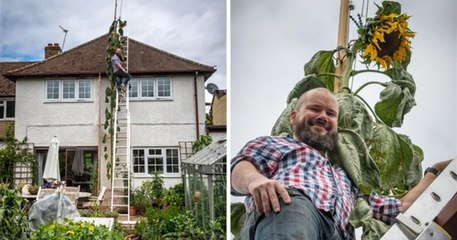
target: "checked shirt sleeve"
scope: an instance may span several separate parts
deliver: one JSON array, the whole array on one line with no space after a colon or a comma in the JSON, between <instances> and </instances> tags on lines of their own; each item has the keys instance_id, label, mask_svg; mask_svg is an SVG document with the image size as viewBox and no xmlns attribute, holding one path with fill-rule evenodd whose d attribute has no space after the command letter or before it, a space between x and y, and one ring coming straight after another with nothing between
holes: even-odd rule
<instances>
[{"instance_id":1,"label":"checked shirt sleeve","mask_svg":"<svg viewBox=\"0 0 457 240\"><path fill-rule=\"evenodd\" d=\"M369 195L368 199L367 199L373 212L373 217L384 222L388 224L392 224L395 218L400 212L401 201L398 199L391 197L387 197L378 195L378 194L374 192Z\"/></svg>"},{"instance_id":2,"label":"checked shirt sleeve","mask_svg":"<svg viewBox=\"0 0 457 240\"><path fill-rule=\"evenodd\" d=\"M257 169L260 173L268 178L270 178L277 169L278 162L281 158L281 153L275 148L275 144L270 137L259 137L247 143L236 156L232 159L231 164L231 170L241 161L247 160L253 164ZM239 196L243 195L235 191L232 186L231 191L233 195Z\"/></svg>"}]
</instances>

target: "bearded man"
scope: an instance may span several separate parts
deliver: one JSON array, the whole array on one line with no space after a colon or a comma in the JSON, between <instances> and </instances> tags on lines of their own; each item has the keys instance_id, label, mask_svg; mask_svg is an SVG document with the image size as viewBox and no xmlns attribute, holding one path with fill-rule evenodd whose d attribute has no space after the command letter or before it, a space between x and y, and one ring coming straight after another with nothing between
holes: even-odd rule
<instances>
[{"instance_id":1,"label":"bearded man","mask_svg":"<svg viewBox=\"0 0 457 240\"><path fill-rule=\"evenodd\" d=\"M349 223L349 214L354 205L359 193L348 177L344 170L331 162L326 156L326 152L335 148L338 136L338 116L339 108L335 95L325 88L317 88L308 91L301 95L294 110L290 116L290 121L293 131L293 137L266 136L251 140L231 161L231 173L232 195L247 196L245 203L247 217L242 233L242 239L316 239L354 239L354 229ZM387 223L391 223L400 212L406 210L422 192L437 177L432 173L427 173L421 182L402 199L383 197L373 193L366 197L373 211L374 217ZM443 170L449 162L439 162L433 166L439 171Z\"/></svg>"}]
</instances>

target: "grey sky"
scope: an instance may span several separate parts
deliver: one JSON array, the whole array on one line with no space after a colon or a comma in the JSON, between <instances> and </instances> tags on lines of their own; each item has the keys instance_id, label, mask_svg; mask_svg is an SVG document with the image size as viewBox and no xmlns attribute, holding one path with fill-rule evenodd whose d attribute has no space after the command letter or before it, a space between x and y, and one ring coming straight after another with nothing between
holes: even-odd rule
<instances>
[{"instance_id":1,"label":"grey sky","mask_svg":"<svg viewBox=\"0 0 457 240\"><path fill-rule=\"evenodd\" d=\"M127 21L126 34L137 40L188 59L212 66L216 64L217 70L207 82L213 82L221 89L226 89L226 0L188 0L184 1L174 0L146 0L126 1L118 0L118 5L121 9L121 18ZM107 33L114 18L114 0L83 1L61 0L44 0L40 1L30 0L20 0L16 1L0 0L0 61L44 60L44 48L47 43L58 43L62 45L64 34L59 25L69 30L65 43L64 50L70 49Z\"/></svg>"},{"instance_id":2,"label":"grey sky","mask_svg":"<svg viewBox=\"0 0 457 240\"><path fill-rule=\"evenodd\" d=\"M296 83L303 78L303 66L318 50L330 50L336 48L339 10L339 1L327 0L315 1L233 0L231 4L231 104L230 157L234 156L247 141L261 135L268 135L277 118L285 107L287 95ZM410 20L410 28L417 33L412 43L413 51L412 60L408 70L413 76L417 85L416 99L417 105L405 118L403 127L395 131L409 135L413 142L421 147L426 155L422 166L428 166L437 161L456 157L457 140L456 95L457 41L456 34L457 12L455 0L442 0L432 1L420 0L418 1L402 1L403 10L413 17ZM361 93L373 105L379 98L380 87L369 86ZM369 80L383 80L380 75L367 75L355 79L353 88ZM356 8L351 14L355 17L362 8L362 0L353 0ZM356 27L350 24L350 39L356 39ZM376 10L372 0L368 16L372 16ZM355 67L364 68L360 63Z\"/></svg>"}]
</instances>

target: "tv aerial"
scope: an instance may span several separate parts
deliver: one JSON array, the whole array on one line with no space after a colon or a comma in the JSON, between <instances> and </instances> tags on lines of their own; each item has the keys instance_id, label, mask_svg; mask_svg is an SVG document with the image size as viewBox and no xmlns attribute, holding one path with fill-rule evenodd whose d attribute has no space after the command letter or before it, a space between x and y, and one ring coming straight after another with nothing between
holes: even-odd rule
<instances>
[{"instance_id":1,"label":"tv aerial","mask_svg":"<svg viewBox=\"0 0 457 240\"><path fill-rule=\"evenodd\" d=\"M204 88L211 94L217 93L215 92L218 90L218 86L212 83L208 83L206 87Z\"/></svg>"},{"instance_id":2,"label":"tv aerial","mask_svg":"<svg viewBox=\"0 0 457 240\"><path fill-rule=\"evenodd\" d=\"M62 53L63 51L65 42L68 31L68 30L63 28L62 26L58 25L63 31L65 33L63 42L62 46L61 50L62 48Z\"/></svg>"}]
</instances>

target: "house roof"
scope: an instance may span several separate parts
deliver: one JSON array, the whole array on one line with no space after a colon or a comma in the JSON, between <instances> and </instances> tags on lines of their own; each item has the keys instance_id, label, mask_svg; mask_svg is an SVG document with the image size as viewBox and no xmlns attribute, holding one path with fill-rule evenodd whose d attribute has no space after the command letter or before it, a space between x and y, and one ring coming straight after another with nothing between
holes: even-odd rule
<instances>
[{"instance_id":1,"label":"house roof","mask_svg":"<svg viewBox=\"0 0 457 240\"><path fill-rule=\"evenodd\" d=\"M187 159L182 161L185 164L201 165L206 166L212 165L219 160L223 159L226 155L226 139L223 139L212 143L196 153Z\"/></svg>"},{"instance_id":2,"label":"house roof","mask_svg":"<svg viewBox=\"0 0 457 240\"><path fill-rule=\"evenodd\" d=\"M35 62L0 62L0 97L14 97L15 95L15 83L7 78L3 75L9 71L20 68L33 63Z\"/></svg>"},{"instance_id":3,"label":"house roof","mask_svg":"<svg viewBox=\"0 0 457 240\"><path fill-rule=\"evenodd\" d=\"M7 76L13 79L42 76L46 77L59 76L91 76L100 74L105 75L106 67L105 59L106 55L106 49L109 39L109 35L107 34L102 36L64 52L51 57L43 61L23 67L14 71L8 72ZM206 80L217 70L213 67L198 63L150 46L136 40L129 38L129 73L134 76L136 75L155 74L186 73L190 73L194 74L197 71L205 76Z\"/></svg>"}]
</instances>

